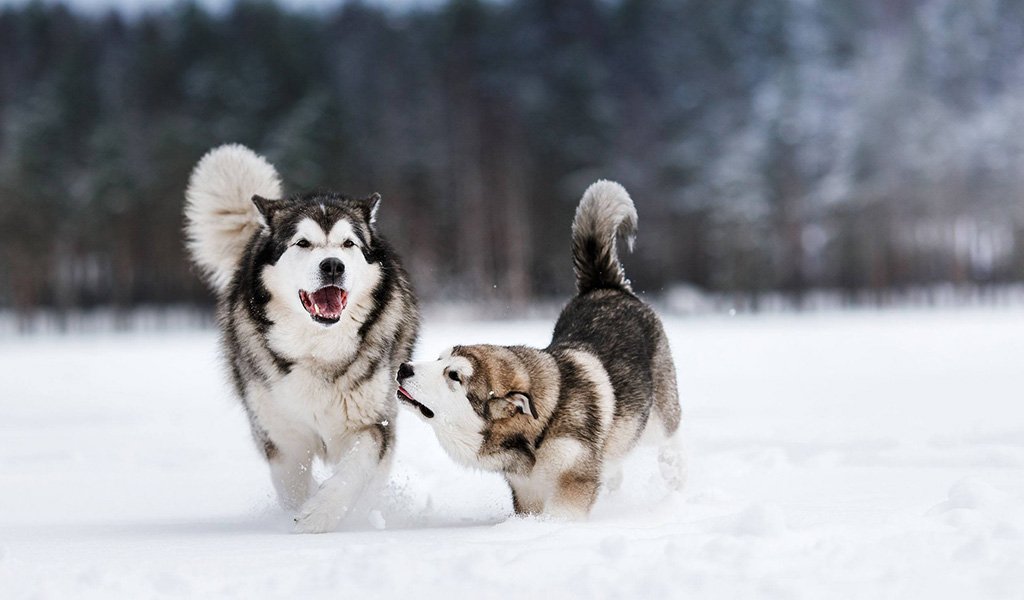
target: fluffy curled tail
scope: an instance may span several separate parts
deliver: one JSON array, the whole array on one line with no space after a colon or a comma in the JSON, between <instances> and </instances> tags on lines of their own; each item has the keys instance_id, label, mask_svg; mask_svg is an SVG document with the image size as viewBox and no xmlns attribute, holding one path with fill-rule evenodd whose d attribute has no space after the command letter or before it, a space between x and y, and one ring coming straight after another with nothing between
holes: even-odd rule
<instances>
[{"instance_id":1,"label":"fluffy curled tail","mask_svg":"<svg viewBox=\"0 0 1024 600\"><path fill-rule=\"evenodd\" d=\"M576 211L572 231L572 254L577 283L577 292L582 295L594 289L615 288L633 292L619 260L616 245L616 237L623 237L631 251L637 228L637 214L633 203L625 189L618 183L600 179L586 190Z\"/></svg>"},{"instance_id":2,"label":"fluffy curled tail","mask_svg":"<svg viewBox=\"0 0 1024 600\"><path fill-rule=\"evenodd\" d=\"M191 175L185 195L185 230L188 249L194 262L200 269L210 286L219 293L228 287L251 235L261 226L261 216L252 201L253 194L275 199L281 196L280 180L276 171L265 159L242 145L228 144L211 150L198 162Z\"/></svg>"}]
</instances>

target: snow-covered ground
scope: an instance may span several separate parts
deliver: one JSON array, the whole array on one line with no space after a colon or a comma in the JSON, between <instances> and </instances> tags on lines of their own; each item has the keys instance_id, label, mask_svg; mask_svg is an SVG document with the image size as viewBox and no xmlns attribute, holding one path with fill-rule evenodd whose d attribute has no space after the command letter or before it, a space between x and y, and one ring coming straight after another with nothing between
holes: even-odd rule
<instances>
[{"instance_id":1,"label":"snow-covered ground","mask_svg":"<svg viewBox=\"0 0 1024 600\"><path fill-rule=\"evenodd\" d=\"M659 480L652 449L640 449L627 464L623 489L601 497L589 522L571 523L512 518L509 494L498 476L464 470L446 458L425 426L403 411L393 479L380 502L384 529L359 525L335 534L308 536L289 534L290 518L274 507L268 475L223 379L213 332L0 339L0 598L147 597L438 598L682 597L733 598L1023 598L1024 579L1024 309L995 311L905 312L671 320L667 322L680 376L690 460L690 482L683 493L670 494ZM550 322L428 324L417 354L428 357L453 342L546 343Z\"/></svg>"}]
</instances>

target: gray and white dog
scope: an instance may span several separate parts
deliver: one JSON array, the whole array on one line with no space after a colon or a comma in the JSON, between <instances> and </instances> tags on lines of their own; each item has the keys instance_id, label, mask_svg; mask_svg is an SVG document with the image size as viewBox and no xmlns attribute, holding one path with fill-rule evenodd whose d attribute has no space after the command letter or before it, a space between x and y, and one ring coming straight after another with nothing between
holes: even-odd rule
<instances>
[{"instance_id":1,"label":"gray and white dog","mask_svg":"<svg viewBox=\"0 0 1024 600\"><path fill-rule=\"evenodd\" d=\"M192 258L217 296L223 349L237 393L249 417L253 436L267 460L281 505L296 512L296 530L304 533L334 530L371 484L383 483L390 466L397 406L395 372L410 357L419 326L418 307L405 271L374 224L380 197L352 198L329 191L282 196L279 175L267 161L241 145L226 145L210 151L195 167L186 190L186 234ZM334 469L334 474L318 486L310 467L315 457Z\"/></svg>"},{"instance_id":2,"label":"gray and white dog","mask_svg":"<svg viewBox=\"0 0 1024 600\"><path fill-rule=\"evenodd\" d=\"M582 518L588 515L602 482L614 489L621 480L620 460L644 437L661 444L660 471L670 486L677 489L683 484L684 464L675 439L681 416L674 365L665 332L657 315L633 293L616 252L616 237L624 235L631 247L637 220L635 208L625 189L613 182L599 181L587 189L576 212L571 243L578 292L559 316L550 345L546 349L489 345L455 346L437 360L402 364L399 370L399 398L415 409L433 428L441 445L455 460L468 466L502 472L510 485L516 514L543 513L562 518Z\"/></svg>"}]
</instances>

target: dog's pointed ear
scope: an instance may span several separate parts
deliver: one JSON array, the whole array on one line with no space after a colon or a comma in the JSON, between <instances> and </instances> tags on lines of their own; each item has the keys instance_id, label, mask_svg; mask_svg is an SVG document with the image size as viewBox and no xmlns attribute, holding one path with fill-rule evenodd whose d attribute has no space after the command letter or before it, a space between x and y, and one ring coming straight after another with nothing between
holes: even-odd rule
<instances>
[{"instance_id":1,"label":"dog's pointed ear","mask_svg":"<svg viewBox=\"0 0 1024 600\"><path fill-rule=\"evenodd\" d=\"M258 195L253 195L252 201L259 211L263 218L267 226L270 226L274 215L283 207L284 203L282 200L264 198Z\"/></svg>"},{"instance_id":2,"label":"dog's pointed ear","mask_svg":"<svg viewBox=\"0 0 1024 600\"><path fill-rule=\"evenodd\" d=\"M536 419L540 418L531 396L527 392L511 391L506 396L509 402L516 408L517 412L531 416Z\"/></svg>"},{"instance_id":3,"label":"dog's pointed ear","mask_svg":"<svg viewBox=\"0 0 1024 600\"><path fill-rule=\"evenodd\" d=\"M362 199L361 206L365 220L371 227L375 224L378 210L380 205L381 195L375 192L366 198Z\"/></svg>"}]
</instances>

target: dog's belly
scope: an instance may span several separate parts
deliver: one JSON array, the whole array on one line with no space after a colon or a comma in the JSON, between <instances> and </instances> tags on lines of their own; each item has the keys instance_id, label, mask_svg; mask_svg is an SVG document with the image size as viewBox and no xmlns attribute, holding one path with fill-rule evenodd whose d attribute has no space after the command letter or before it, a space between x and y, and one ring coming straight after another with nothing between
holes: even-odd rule
<instances>
[{"instance_id":1,"label":"dog's belly","mask_svg":"<svg viewBox=\"0 0 1024 600\"><path fill-rule=\"evenodd\" d=\"M304 449L329 461L337 461L347 448L350 434L376 424L387 424L395 413L394 399L396 384L392 385L387 368L381 370L353 390L345 377L333 382L312 370L296 366L289 374L272 383L251 385L247 400L254 414L273 442Z\"/></svg>"}]
</instances>

